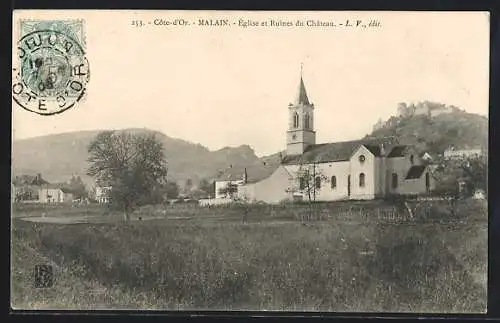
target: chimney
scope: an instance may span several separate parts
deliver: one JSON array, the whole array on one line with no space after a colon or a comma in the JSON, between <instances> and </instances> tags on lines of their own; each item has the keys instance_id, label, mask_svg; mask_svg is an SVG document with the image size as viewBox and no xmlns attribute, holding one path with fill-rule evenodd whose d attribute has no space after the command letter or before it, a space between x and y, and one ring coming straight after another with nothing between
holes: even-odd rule
<instances>
[{"instance_id":1,"label":"chimney","mask_svg":"<svg viewBox=\"0 0 500 323\"><path fill-rule=\"evenodd\" d=\"M244 184L248 183L247 182L248 177L247 176L247 170L248 169L244 168L243 181Z\"/></svg>"},{"instance_id":2,"label":"chimney","mask_svg":"<svg viewBox=\"0 0 500 323\"><path fill-rule=\"evenodd\" d=\"M384 143L381 143L380 146L380 153L382 157L385 157L385 147Z\"/></svg>"}]
</instances>

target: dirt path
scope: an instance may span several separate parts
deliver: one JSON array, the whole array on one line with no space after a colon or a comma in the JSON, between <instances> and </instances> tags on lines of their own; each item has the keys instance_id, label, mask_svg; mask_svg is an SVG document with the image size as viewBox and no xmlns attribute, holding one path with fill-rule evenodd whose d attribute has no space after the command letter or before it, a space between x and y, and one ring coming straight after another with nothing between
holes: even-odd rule
<instances>
[{"instance_id":1,"label":"dirt path","mask_svg":"<svg viewBox=\"0 0 500 323\"><path fill-rule=\"evenodd\" d=\"M44 223L55 223L62 224L83 223L87 223L98 218L98 216L82 216L60 217L54 217L46 216L44 217L33 217L19 218L22 220L31 222Z\"/></svg>"},{"instance_id":2,"label":"dirt path","mask_svg":"<svg viewBox=\"0 0 500 323\"><path fill-rule=\"evenodd\" d=\"M118 215L109 216L97 215L87 215L85 216L48 216L24 217L18 218L24 221L40 223L70 224L85 223L100 223L119 222L123 220L123 217ZM154 216L140 217L136 216L132 216L129 221L137 221L160 220L186 220L191 218L181 217L174 217Z\"/></svg>"}]
</instances>

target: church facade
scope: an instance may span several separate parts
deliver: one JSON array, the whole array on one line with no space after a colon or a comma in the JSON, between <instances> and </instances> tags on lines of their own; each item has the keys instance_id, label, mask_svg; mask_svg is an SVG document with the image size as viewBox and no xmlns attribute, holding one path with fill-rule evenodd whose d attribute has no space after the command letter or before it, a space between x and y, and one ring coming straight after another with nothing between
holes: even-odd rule
<instances>
[{"instance_id":1,"label":"church facade","mask_svg":"<svg viewBox=\"0 0 500 323\"><path fill-rule=\"evenodd\" d=\"M314 104L309 101L302 76L295 101L288 106L288 128L286 134L286 154L277 169L265 179L255 182L249 178L246 171L235 181L228 180L216 181L216 194L216 198L226 198L222 194L218 194L217 190L229 184L237 185L237 197L256 202L277 203L285 200L310 199L317 201L354 200L362 200L380 198L395 195L418 195L427 194L434 189L434 181L429 168L412 147L399 144L396 139L369 139L341 142L317 144L314 123Z\"/></svg>"}]
</instances>

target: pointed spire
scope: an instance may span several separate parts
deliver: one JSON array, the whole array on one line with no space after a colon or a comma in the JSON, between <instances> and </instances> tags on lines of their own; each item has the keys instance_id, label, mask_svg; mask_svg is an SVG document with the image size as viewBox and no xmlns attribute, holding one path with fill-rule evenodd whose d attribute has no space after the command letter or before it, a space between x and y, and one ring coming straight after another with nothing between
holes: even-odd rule
<instances>
[{"instance_id":1,"label":"pointed spire","mask_svg":"<svg viewBox=\"0 0 500 323\"><path fill-rule=\"evenodd\" d=\"M310 104L308 98L303 80L302 74L303 70L303 64L301 63L300 83L296 99L295 100L295 105L301 105L299 104L308 105Z\"/></svg>"}]
</instances>

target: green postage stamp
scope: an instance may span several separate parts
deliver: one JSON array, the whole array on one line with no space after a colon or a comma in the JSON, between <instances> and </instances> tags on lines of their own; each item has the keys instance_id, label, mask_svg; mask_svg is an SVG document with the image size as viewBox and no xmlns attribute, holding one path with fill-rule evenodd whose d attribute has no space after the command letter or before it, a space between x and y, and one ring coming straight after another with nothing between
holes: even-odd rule
<instances>
[{"instance_id":1,"label":"green postage stamp","mask_svg":"<svg viewBox=\"0 0 500 323\"><path fill-rule=\"evenodd\" d=\"M89 65L86 56L86 47L84 25L84 20L21 20L19 27L17 47L13 63L13 80L12 87L13 99L18 105L27 110L42 115L52 115L60 113L73 107L84 98L88 81L90 77Z\"/></svg>"}]
</instances>

